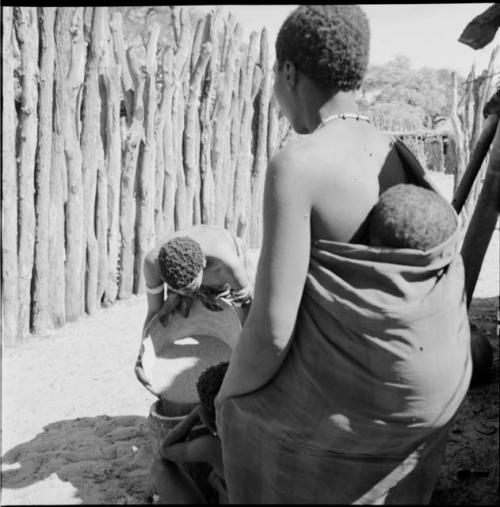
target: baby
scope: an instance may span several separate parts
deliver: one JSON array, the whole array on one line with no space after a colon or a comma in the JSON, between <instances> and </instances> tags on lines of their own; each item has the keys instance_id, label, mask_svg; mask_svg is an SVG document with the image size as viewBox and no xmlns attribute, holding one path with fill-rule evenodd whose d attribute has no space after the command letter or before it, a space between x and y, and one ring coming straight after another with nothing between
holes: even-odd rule
<instances>
[{"instance_id":1,"label":"baby","mask_svg":"<svg viewBox=\"0 0 500 507\"><path fill-rule=\"evenodd\" d=\"M156 460L152 468L152 477L156 490L160 496L163 503L206 503L207 497L211 493L206 491L206 484L197 484L182 468L179 464L204 463L209 463L211 470L207 478L203 472L198 478L199 482L206 483L217 492L219 503L226 499L226 489L223 472L221 443L215 432L215 411L214 402L221 385L229 363L223 362L206 369L200 376L196 385L200 402L180 423L169 431L160 448L161 459ZM211 433L191 431L201 420Z\"/></svg>"},{"instance_id":2,"label":"baby","mask_svg":"<svg viewBox=\"0 0 500 507\"><path fill-rule=\"evenodd\" d=\"M456 215L452 207L445 199L435 192L412 184L398 184L388 189L380 195L378 202L373 208L370 215L368 227L368 244L372 246L379 246L395 248L408 248L426 251L440 244L452 235L456 228L457 222Z\"/></svg>"}]
</instances>

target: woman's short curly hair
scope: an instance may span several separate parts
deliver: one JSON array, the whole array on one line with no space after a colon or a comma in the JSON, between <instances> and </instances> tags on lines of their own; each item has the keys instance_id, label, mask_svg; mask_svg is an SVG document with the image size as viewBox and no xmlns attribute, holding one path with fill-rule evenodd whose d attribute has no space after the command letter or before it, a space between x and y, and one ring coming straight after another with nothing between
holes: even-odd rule
<instances>
[{"instance_id":1,"label":"woman's short curly hair","mask_svg":"<svg viewBox=\"0 0 500 507\"><path fill-rule=\"evenodd\" d=\"M166 284L174 289L182 289L192 283L204 266L204 254L198 242L187 236L179 236L168 241L159 249L159 264L161 276Z\"/></svg>"},{"instance_id":2,"label":"woman's short curly hair","mask_svg":"<svg viewBox=\"0 0 500 507\"><path fill-rule=\"evenodd\" d=\"M425 251L437 246L451 236L457 225L456 215L452 207L445 199L435 192L412 184L398 184L390 188L381 194L377 203L372 210L369 220L369 243L394 248L410 248Z\"/></svg>"},{"instance_id":3,"label":"woman's short curly hair","mask_svg":"<svg viewBox=\"0 0 500 507\"><path fill-rule=\"evenodd\" d=\"M221 363L211 366L204 370L199 377L196 386L199 398L202 405L206 410L209 416L215 419L215 410L214 401L220 389L229 364L229 362L221 362Z\"/></svg>"},{"instance_id":4,"label":"woman's short curly hair","mask_svg":"<svg viewBox=\"0 0 500 507\"><path fill-rule=\"evenodd\" d=\"M281 27L276 40L276 57L280 68L286 60L293 62L301 71L319 86L328 90L333 88L343 91L355 90L360 87L368 66L370 32L368 20L362 9L357 5L304 5L299 7L289 15Z\"/></svg>"}]
</instances>

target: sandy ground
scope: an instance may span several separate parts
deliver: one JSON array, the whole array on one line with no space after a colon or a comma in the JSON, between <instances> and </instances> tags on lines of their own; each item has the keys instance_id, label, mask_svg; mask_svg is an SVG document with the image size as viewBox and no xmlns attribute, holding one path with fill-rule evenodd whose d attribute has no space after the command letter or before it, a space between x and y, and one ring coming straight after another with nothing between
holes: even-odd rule
<instances>
[{"instance_id":1,"label":"sandy ground","mask_svg":"<svg viewBox=\"0 0 500 507\"><path fill-rule=\"evenodd\" d=\"M99 312L95 317L84 317L45 337L35 337L13 348L3 349L2 366L2 478L1 505L38 504L152 503L149 469L153 456L147 430L147 417L150 406L156 399L137 381L133 372L146 305L145 296L134 297ZM486 257L474 296L471 317L473 331L487 336L496 351L493 375L484 385L471 389L453 429L447 449L447 455L433 499L433 504L484 504L498 502L498 424L498 342L496 324L499 289L499 231L497 227ZM446 197L451 196L450 177L436 175L436 179Z\"/></svg>"}]
</instances>

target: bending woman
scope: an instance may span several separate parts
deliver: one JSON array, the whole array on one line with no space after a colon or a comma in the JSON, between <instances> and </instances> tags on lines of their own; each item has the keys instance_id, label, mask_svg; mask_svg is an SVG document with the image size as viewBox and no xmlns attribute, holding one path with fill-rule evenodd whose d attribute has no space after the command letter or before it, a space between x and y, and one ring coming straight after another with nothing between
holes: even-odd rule
<instances>
[{"instance_id":1,"label":"bending woman","mask_svg":"<svg viewBox=\"0 0 500 507\"><path fill-rule=\"evenodd\" d=\"M232 235L230 231L222 227L210 225L198 225L173 232L148 253L144 262L144 271L148 301L148 308L144 327L146 327L153 316L161 309L165 316L178 306L184 295L184 301L203 292L212 296L226 292L233 302L248 303L253 295L253 277L248 250L241 239ZM165 287L167 291L167 303L165 304Z\"/></svg>"},{"instance_id":2,"label":"bending woman","mask_svg":"<svg viewBox=\"0 0 500 507\"><path fill-rule=\"evenodd\" d=\"M353 5L300 6L286 19L277 36L274 92L280 107L297 133L308 134L290 142L268 163L264 195L264 232L255 285L255 297L216 402L217 429L222 443L224 471L230 503L429 503L442 459L449 426L467 391L471 373L468 324L456 216L452 234L438 245L427 250L364 245L369 215L381 194L393 185L409 183L434 190L417 160L400 142L395 142L359 115L354 93L360 86L368 64L369 26L362 9Z\"/></svg>"}]
</instances>

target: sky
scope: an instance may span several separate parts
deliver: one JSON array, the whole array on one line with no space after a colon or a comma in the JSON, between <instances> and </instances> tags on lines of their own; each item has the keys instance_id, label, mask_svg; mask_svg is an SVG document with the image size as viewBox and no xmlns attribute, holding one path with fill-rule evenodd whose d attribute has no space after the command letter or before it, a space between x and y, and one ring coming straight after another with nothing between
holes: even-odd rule
<instances>
[{"instance_id":1,"label":"sky","mask_svg":"<svg viewBox=\"0 0 500 507\"><path fill-rule=\"evenodd\" d=\"M409 57L415 69L427 66L433 68L449 68L466 77L474 62L478 72L487 68L492 49L500 43L500 33L483 49L475 50L461 43L457 40L468 23L492 4L488 3L444 3L438 4L360 4L369 18L371 33L370 64L384 64L397 55L403 55ZM274 41L281 24L296 5L289 4L269 5L236 5L224 4L218 6L225 12L231 11L242 26L247 38L252 30L260 30L265 26L268 30L271 47L274 47ZM195 6L208 11L216 5Z\"/></svg>"}]
</instances>

